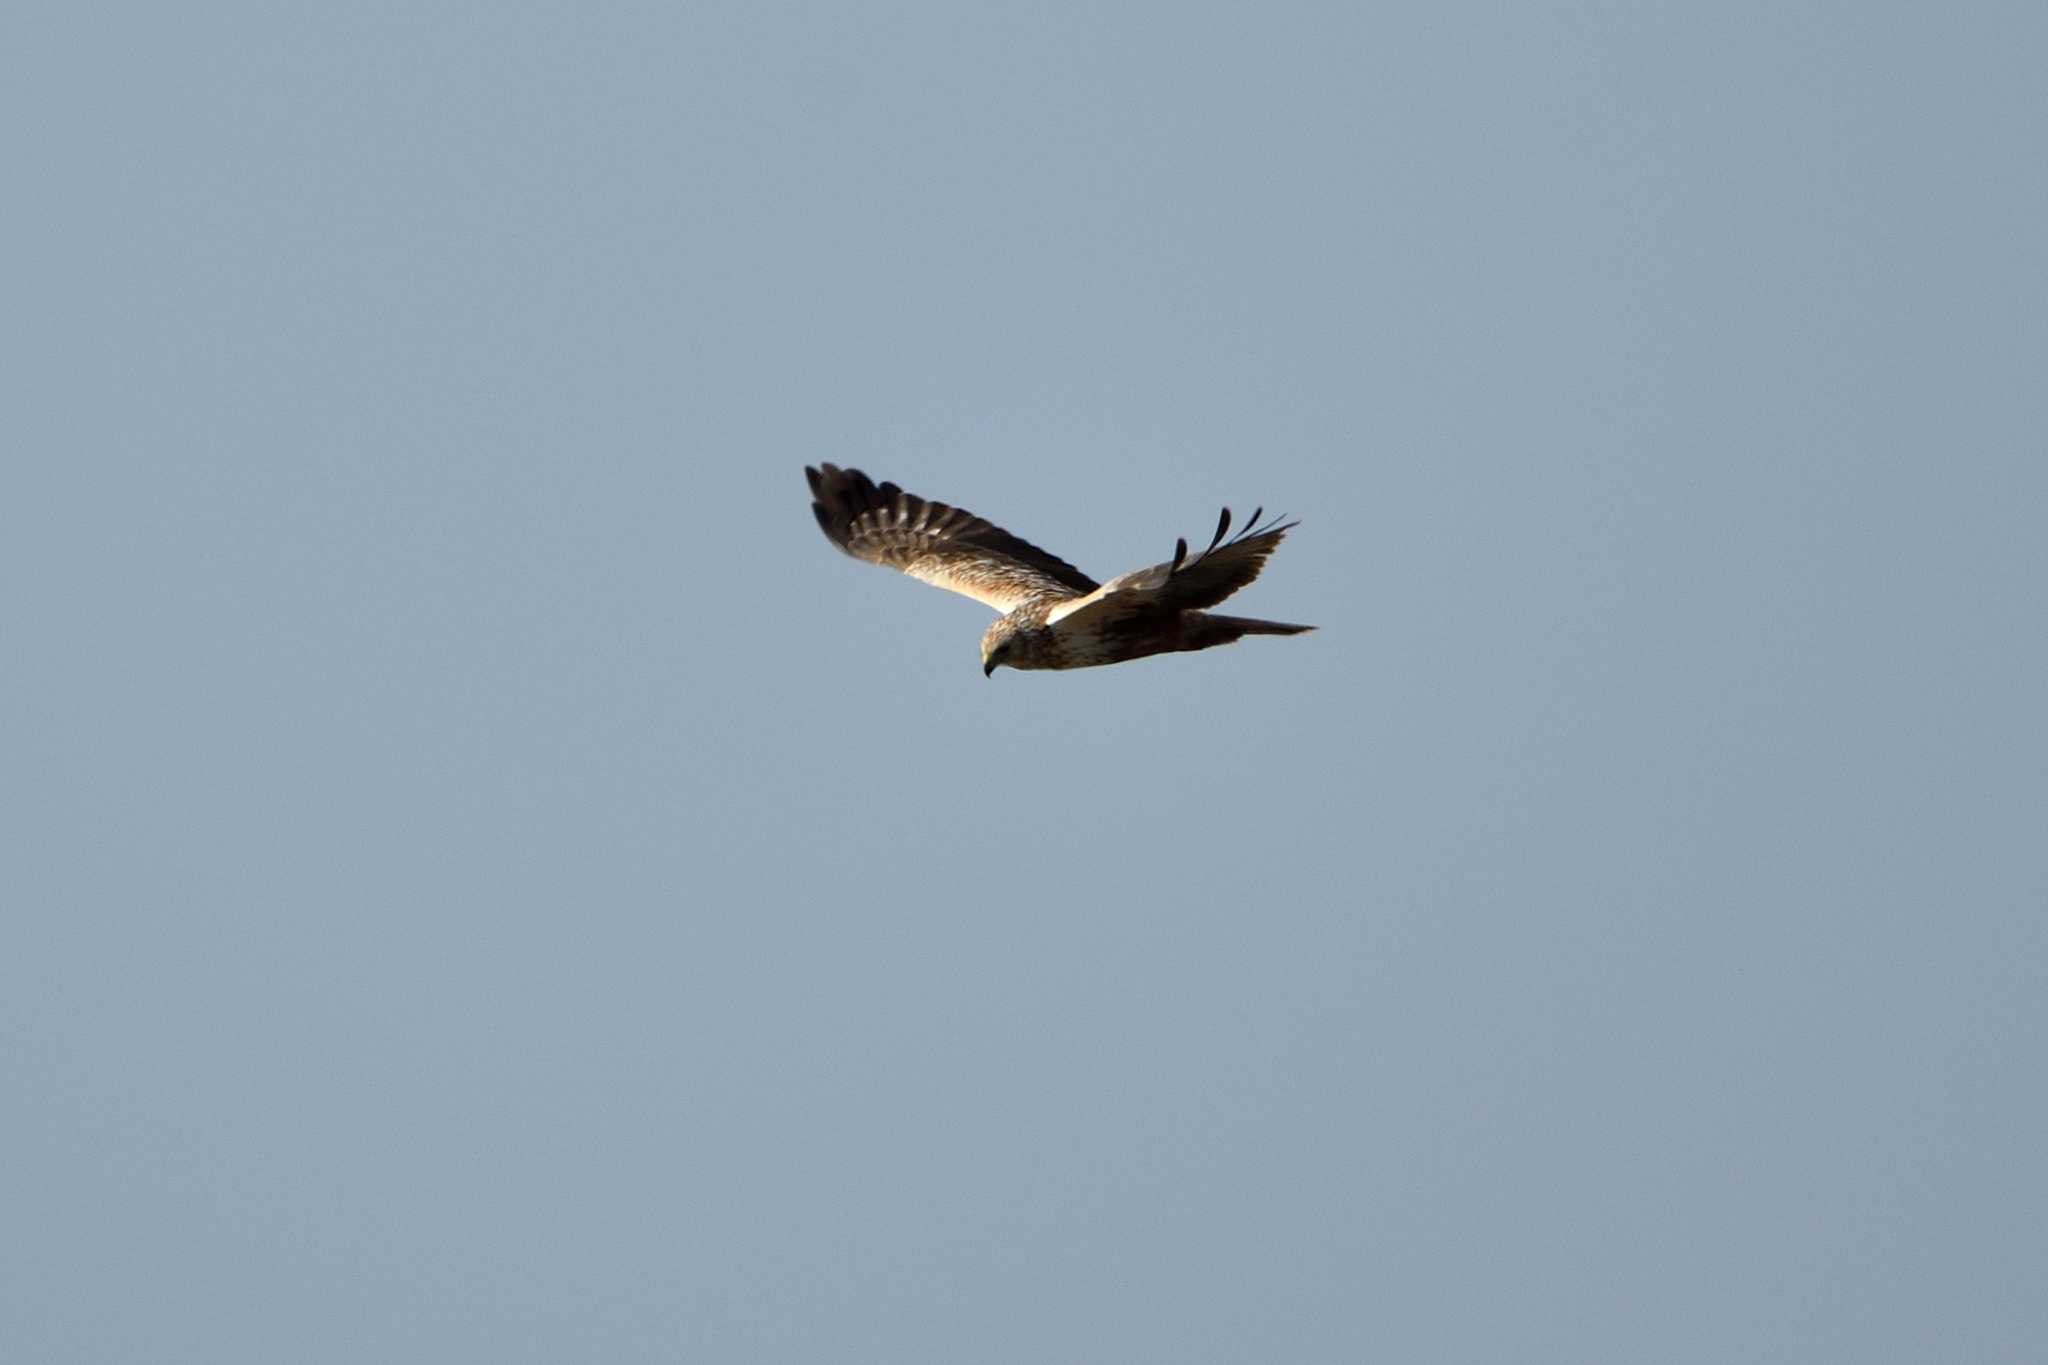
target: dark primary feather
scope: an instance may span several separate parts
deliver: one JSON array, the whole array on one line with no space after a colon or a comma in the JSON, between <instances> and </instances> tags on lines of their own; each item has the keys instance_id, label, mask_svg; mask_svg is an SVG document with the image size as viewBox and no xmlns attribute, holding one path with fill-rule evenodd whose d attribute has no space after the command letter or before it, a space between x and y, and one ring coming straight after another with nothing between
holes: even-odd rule
<instances>
[{"instance_id":1,"label":"dark primary feather","mask_svg":"<svg viewBox=\"0 0 2048 1365\"><path fill-rule=\"evenodd\" d=\"M1218 525L1208 550L1213 551L1227 533L1231 519L1231 511L1226 505L1221 510ZM1256 512L1252 521L1257 522Z\"/></svg>"},{"instance_id":2,"label":"dark primary feather","mask_svg":"<svg viewBox=\"0 0 2048 1365\"><path fill-rule=\"evenodd\" d=\"M1077 568L967 511L910 494L889 481L878 485L861 471L827 464L804 470L813 495L813 513L827 539L853 557L902 571L922 580L972 596L1004 612L1034 597L1078 595L1093 591L1098 584Z\"/></svg>"}]
</instances>

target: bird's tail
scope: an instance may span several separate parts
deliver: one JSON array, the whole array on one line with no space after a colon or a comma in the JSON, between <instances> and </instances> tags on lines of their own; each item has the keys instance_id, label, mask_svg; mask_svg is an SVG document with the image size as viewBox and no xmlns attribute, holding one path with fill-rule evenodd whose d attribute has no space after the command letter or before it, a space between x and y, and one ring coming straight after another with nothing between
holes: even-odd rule
<instances>
[{"instance_id":1,"label":"bird's tail","mask_svg":"<svg viewBox=\"0 0 2048 1365\"><path fill-rule=\"evenodd\" d=\"M1200 615L1194 648L1204 648L1233 642L1247 635L1293 635L1315 630L1313 626L1257 619L1207 614Z\"/></svg>"}]
</instances>

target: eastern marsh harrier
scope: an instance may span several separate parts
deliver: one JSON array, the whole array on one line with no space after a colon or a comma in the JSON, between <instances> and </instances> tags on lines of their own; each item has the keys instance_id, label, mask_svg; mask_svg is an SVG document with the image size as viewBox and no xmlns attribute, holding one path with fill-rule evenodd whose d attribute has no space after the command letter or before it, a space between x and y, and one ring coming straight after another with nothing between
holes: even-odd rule
<instances>
[{"instance_id":1,"label":"eastern marsh harrier","mask_svg":"<svg viewBox=\"0 0 2048 1365\"><path fill-rule=\"evenodd\" d=\"M1171 561L1137 570L1099 584L1074 567L964 510L905 493L894 483L876 484L861 471L827 464L805 470L813 496L813 512L826 537L845 553L971 597L1004 614L986 630L981 647L985 677L1001 665L1021 669L1066 669L1116 663L1165 652L1201 650L1258 634L1293 635L1314 627L1215 614L1205 611L1253 581L1293 522L1257 525L1262 508L1238 536L1226 541L1232 514L1224 508L1210 547L1191 558L1184 538Z\"/></svg>"}]
</instances>

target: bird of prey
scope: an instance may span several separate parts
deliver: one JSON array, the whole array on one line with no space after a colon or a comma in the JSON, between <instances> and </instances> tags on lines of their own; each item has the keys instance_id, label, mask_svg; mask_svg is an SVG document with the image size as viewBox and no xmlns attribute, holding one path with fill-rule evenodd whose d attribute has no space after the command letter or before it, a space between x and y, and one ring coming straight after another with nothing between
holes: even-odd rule
<instances>
[{"instance_id":1,"label":"bird of prey","mask_svg":"<svg viewBox=\"0 0 2048 1365\"><path fill-rule=\"evenodd\" d=\"M1314 627L1215 614L1206 611L1254 580L1286 532L1297 522L1258 524L1261 508L1237 537L1225 541L1232 515L1225 507L1209 547L1193 557L1180 539L1172 560L1098 583L1073 566L967 511L906 493L892 482L874 483L865 473L828 464L806 468L816 520L831 543L851 556L974 598L1003 614L983 635L981 650L985 678L1000 666L1022 669L1067 669L1116 663L1166 652L1199 650L1236 641L1246 635L1293 635Z\"/></svg>"}]
</instances>

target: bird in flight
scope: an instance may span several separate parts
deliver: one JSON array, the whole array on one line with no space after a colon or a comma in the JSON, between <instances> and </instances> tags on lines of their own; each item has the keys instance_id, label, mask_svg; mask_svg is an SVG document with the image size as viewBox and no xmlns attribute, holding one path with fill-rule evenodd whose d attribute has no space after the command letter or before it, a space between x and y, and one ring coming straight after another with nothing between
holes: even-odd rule
<instances>
[{"instance_id":1,"label":"bird in flight","mask_svg":"<svg viewBox=\"0 0 2048 1365\"><path fill-rule=\"evenodd\" d=\"M1004 614L983 634L981 652L985 677L1001 666L1019 669L1067 669L1117 663L1165 652L1202 650L1250 635L1293 635L1314 627L1210 613L1211 608L1254 580L1285 533L1298 522L1258 524L1261 508L1237 537L1226 540L1232 513L1224 507L1209 548L1191 557L1182 538L1171 561L1126 573L1101 585L1073 566L969 512L905 492L892 482L875 483L863 472L827 464L806 468L816 519L828 540L847 554L976 599Z\"/></svg>"}]
</instances>

